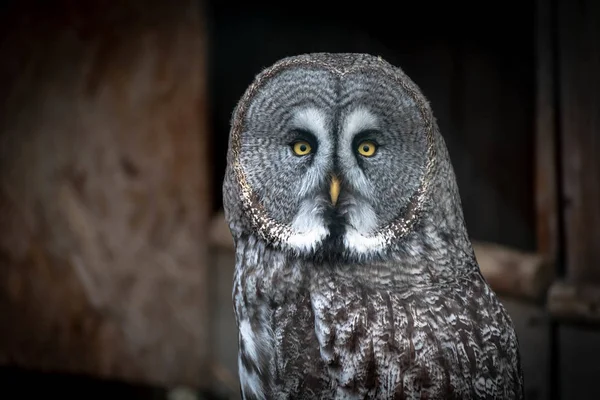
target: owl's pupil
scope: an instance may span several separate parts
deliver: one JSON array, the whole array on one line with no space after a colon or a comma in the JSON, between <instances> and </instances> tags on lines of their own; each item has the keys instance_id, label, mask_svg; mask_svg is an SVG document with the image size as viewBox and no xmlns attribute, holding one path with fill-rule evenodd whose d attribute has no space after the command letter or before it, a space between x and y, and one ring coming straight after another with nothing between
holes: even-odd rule
<instances>
[{"instance_id":1,"label":"owl's pupil","mask_svg":"<svg viewBox=\"0 0 600 400\"><path fill-rule=\"evenodd\" d=\"M368 152L369 151L369 147L370 146L367 145L363 146L363 150L364 152Z\"/></svg>"},{"instance_id":2,"label":"owl's pupil","mask_svg":"<svg viewBox=\"0 0 600 400\"><path fill-rule=\"evenodd\" d=\"M300 151L302 152L306 151L307 148L306 145L300 145Z\"/></svg>"}]
</instances>

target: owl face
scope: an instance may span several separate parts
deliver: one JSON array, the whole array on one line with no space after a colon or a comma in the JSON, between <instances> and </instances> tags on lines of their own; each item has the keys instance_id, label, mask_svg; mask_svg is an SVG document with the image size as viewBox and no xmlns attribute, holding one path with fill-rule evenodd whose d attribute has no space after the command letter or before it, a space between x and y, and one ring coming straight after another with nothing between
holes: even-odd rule
<instances>
[{"instance_id":1,"label":"owl face","mask_svg":"<svg viewBox=\"0 0 600 400\"><path fill-rule=\"evenodd\" d=\"M394 75L375 67L341 71L326 65L314 64L283 66L261 81L255 82L239 105L232 132L233 168L252 227L273 244L300 254L309 255L325 252L329 254L366 255L382 251L391 239L405 229L422 196L429 160L431 123L424 116L427 112L409 87L402 86Z\"/></svg>"}]
</instances>

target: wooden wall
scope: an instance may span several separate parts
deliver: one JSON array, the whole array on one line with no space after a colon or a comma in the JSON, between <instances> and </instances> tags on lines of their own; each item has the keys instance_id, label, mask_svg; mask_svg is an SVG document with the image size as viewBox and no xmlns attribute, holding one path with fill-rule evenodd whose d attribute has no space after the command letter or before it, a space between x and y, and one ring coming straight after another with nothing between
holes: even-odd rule
<instances>
[{"instance_id":1,"label":"wooden wall","mask_svg":"<svg viewBox=\"0 0 600 400\"><path fill-rule=\"evenodd\" d=\"M0 327L0 364L46 371L63 371L158 385L187 384L197 386L210 379L206 373L208 352L207 251L204 226L208 223L210 207L210 175L206 88L206 33L201 9L197 1L85 1L56 0L51 2L15 1L3 5L0 57Z\"/></svg>"}]
</instances>

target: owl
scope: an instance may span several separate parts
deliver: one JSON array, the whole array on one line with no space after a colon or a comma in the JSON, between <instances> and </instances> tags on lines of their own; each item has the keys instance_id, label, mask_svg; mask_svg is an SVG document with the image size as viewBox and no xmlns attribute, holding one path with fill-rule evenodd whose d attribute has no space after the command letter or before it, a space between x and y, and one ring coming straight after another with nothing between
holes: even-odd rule
<instances>
[{"instance_id":1,"label":"owl","mask_svg":"<svg viewBox=\"0 0 600 400\"><path fill-rule=\"evenodd\" d=\"M480 272L465 224L457 184L447 149L427 99L406 73L379 57L367 54L317 53L286 57L260 72L239 101L233 113L223 188L224 211L235 245L235 269L232 295L238 332L240 390L243 399L523 399L523 381L518 340L510 317Z\"/></svg>"}]
</instances>

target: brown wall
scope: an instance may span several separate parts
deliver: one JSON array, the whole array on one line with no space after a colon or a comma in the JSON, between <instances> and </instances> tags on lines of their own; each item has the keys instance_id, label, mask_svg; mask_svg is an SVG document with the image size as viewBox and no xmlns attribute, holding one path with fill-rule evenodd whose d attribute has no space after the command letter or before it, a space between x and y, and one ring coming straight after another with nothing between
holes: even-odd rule
<instances>
[{"instance_id":1,"label":"brown wall","mask_svg":"<svg viewBox=\"0 0 600 400\"><path fill-rule=\"evenodd\" d=\"M210 210L205 58L206 36L201 11L196 1L57 1L49 2L12 2L3 13L0 82L0 364L24 366L37 369L75 372L157 384L199 384L205 376L208 348L206 281L206 226Z\"/></svg>"}]
</instances>

